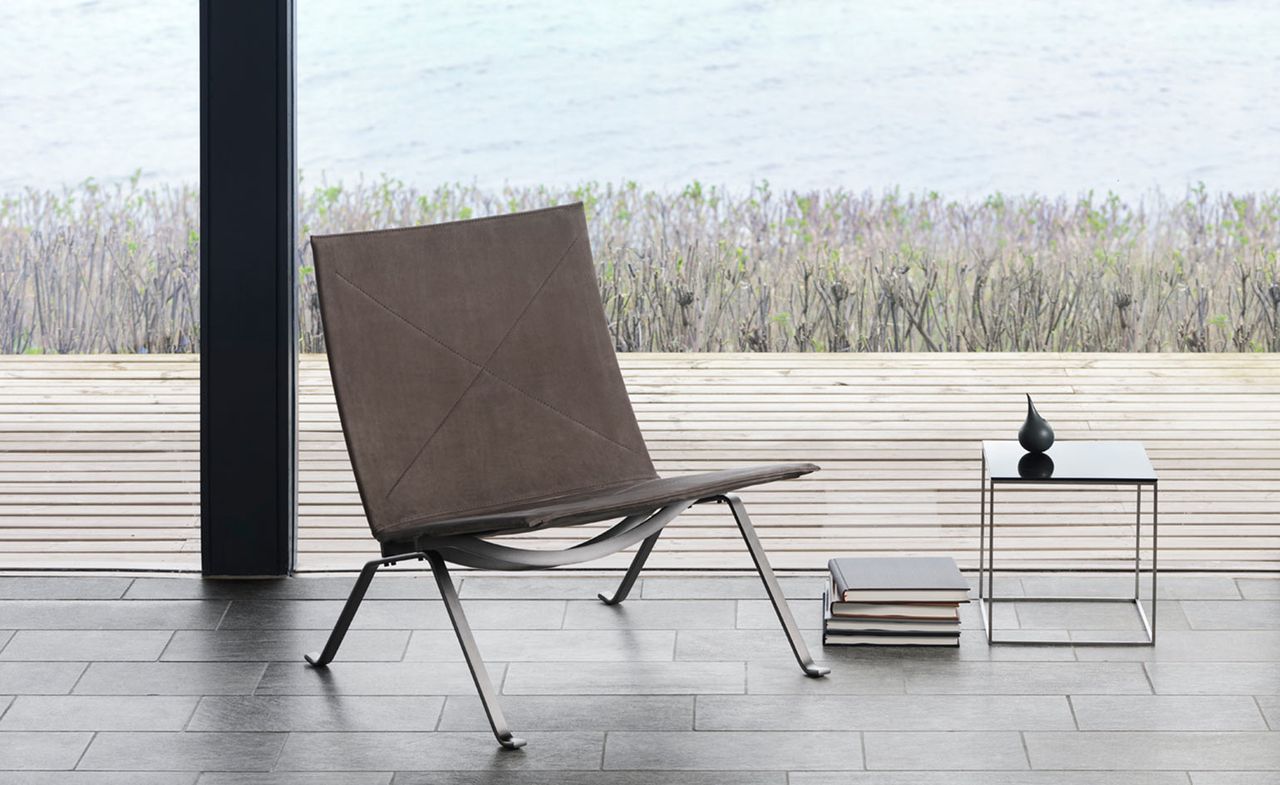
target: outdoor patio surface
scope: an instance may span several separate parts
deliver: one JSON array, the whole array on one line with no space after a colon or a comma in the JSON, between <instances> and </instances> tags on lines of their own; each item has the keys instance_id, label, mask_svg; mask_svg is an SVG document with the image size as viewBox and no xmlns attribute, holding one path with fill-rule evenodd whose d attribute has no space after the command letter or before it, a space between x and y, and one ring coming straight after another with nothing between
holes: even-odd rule
<instances>
[{"instance_id":1,"label":"outdoor patio surface","mask_svg":"<svg viewBox=\"0 0 1280 785\"><path fill-rule=\"evenodd\" d=\"M820 577L782 579L815 655L833 668L826 680L806 680L795 665L757 578L750 576L646 576L628 603L610 609L592 598L618 580L616 574L525 577L462 576L460 592L515 732L529 742L523 751L503 752L493 741L430 576L392 572L377 579L338 658L325 673L305 666L300 654L321 647L352 577L308 577L268 582L203 581L189 577L0 577L0 783L175 785L489 784L867 785L1273 785L1280 782L1280 575L1163 575L1156 648L987 647L976 628L976 607L968 606L959 650L821 650L818 641ZM999 624L1050 634L1063 625L1120 634L1137 628L1131 607L1039 605L1002 608ZM1122 592L1133 584L1122 576L1023 576L1008 578L1003 593Z\"/></svg>"},{"instance_id":2,"label":"outdoor patio surface","mask_svg":"<svg viewBox=\"0 0 1280 785\"><path fill-rule=\"evenodd\" d=\"M820 570L833 553L953 555L964 567L976 567L980 440L1015 438L1031 394L1062 440L1141 440L1160 476L1161 565L1187 569L1280 570L1280 354L942 354L622 354L618 358L643 432L659 473L678 474L784 461L815 461L823 470L801 479L746 489L742 495L776 568ZM199 360L193 355L50 356L0 356L0 569L199 570ZM324 356L306 355L299 366L299 570L353 570L378 553L367 527L347 456ZM1002 490L999 515L1001 564L1034 568L1125 567L1131 561L1134 496L1131 488ZM728 512L711 505L691 509L667 529L649 561L653 567L698 570L751 567ZM533 534L545 547L566 547L601 531L608 523ZM591 565L624 568L631 558L624 552Z\"/></svg>"}]
</instances>

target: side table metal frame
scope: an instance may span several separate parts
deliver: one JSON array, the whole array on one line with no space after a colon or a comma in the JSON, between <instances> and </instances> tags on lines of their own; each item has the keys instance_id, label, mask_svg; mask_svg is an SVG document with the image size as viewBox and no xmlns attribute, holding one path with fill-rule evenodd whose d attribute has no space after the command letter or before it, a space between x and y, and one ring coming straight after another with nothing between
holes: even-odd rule
<instances>
[{"instance_id":1,"label":"side table metal frame","mask_svg":"<svg viewBox=\"0 0 1280 785\"><path fill-rule=\"evenodd\" d=\"M978 607L988 644L1059 646L1151 646L1155 644L1158 570L1158 481L1124 481L1111 479L1094 481L1044 482L1028 479L997 481L988 477L985 449L982 458L982 490L980 506L980 540L978 590ZM1053 597L996 597L994 592L995 518L995 487L998 482L1006 484L1053 486L1076 485L1136 485L1137 501L1135 521L1134 579L1134 597L1057 596ZM1133 603L1146 633L1146 640L1128 640L1078 641L1068 640L996 639L993 622L993 611L996 602L1056 602ZM1151 612L1149 618L1144 608L1141 593L1142 553L1142 490L1148 484L1151 488L1152 500L1151 523Z\"/></svg>"}]
</instances>

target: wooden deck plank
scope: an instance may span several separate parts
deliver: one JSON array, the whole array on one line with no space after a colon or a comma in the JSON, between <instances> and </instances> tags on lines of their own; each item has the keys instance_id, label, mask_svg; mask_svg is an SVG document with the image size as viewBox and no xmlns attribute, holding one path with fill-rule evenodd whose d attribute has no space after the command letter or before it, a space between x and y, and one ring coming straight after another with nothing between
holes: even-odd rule
<instances>
[{"instance_id":1,"label":"wooden deck plank","mask_svg":"<svg viewBox=\"0 0 1280 785\"><path fill-rule=\"evenodd\" d=\"M673 474L784 460L815 460L825 466L818 475L744 492L775 565L788 569L820 569L828 555L842 552L949 554L971 567L975 557L978 440L1011 437L1021 420L1023 392L1031 392L1064 439L1132 439L1144 441L1161 477L1161 563L1170 568L1280 570L1280 357L1269 355L910 354L902 355L631 355L619 358L658 471ZM0 568L85 568L120 565L135 569L198 568L198 359L190 356L106 356L0 357ZM305 356L300 363L300 567L305 570L351 569L374 552L351 475L324 357ZM1132 490L1011 491L1002 502L1002 558L1009 567L1120 567L1131 555ZM742 568L750 565L723 511L697 507L670 529L650 561L656 568ZM602 527L534 533L534 547L563 547ZM625 566L627 554L592 566Z\"/></svg>"}]
</instances>

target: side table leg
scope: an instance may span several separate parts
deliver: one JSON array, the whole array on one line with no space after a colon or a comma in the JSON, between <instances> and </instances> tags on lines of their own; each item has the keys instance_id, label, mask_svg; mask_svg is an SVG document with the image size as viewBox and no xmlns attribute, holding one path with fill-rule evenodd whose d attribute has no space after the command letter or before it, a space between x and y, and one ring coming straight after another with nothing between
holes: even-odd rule
<instances>
[{"instance_id":1,"label":"side table leg","mask_svg":"<svg viewBox=\"0 0 1280 785\"><path fill-rule=\"evenodd\" d=\"M977 589L980 603L985 597L984 589L986 544L985 534L986 514L986 465L984 452L981 461L980 488L980 510L978 584Z\"/></svg>"},{"instance_id":2,"label":"side table leg","mask_svg":"<svg viewBox=\"0 0 1280 785\"><path fill-rule=\"evenodd\" d=\"M987 526L988 546L987 573L988 578L987 587L986 616L987 638L990 645L994 640L994 607L995 603L994 584L994 524L995 484L992 480L989 484L990 497L987 504L988 520Z\"/></svg>"},{"instance_id":3,"label":"side table leg","mask_svg":"<svg viewBox=\"0 0 1280 785\"><path fill-rule=\"evenodd\" d=\"M1141 602L1140 578L1141 566L1141 533L1142 485L1137 483L1136 487L1137 493L1135 527L1135 550L1134 573L1134 602Z\"/></svg>"},{"instance_id":4,"label":"side table leg","mask_svg":"<svg viewBox=\"0 0 1280 785\"><path fill-rule=\"evenodd\" d=\"M1152 488L1153 493L1152 512L1152 573L1151 588L1152 594L1151 617L1151 643L1155 645L1158 598L1157 592L1158 560L1158 484L1153 483Z\"/></svg>"}]
</instances>

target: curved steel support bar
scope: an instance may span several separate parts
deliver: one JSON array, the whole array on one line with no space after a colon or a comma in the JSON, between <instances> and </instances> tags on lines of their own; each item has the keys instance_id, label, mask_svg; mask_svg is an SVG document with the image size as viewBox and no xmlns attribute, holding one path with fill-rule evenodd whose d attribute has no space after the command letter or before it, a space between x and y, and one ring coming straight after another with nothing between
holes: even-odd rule
<instances>
[{"instance_id":1,"label":"curved steel support bar","mask_svg":"<svg viewBox=\"0 0 1280 785\"><path fill-rule=\"evenodd\" d=\"M525 740L513 736L497 701L497 697L464 613L444 560L438 552L426 552L426 556L450 618L493 733L500 745L506 749L514 750L526 745Z\"/></svg>"},{"instance_id":2,"label":"curved steel support bar","mask_svg":"<svg viewBox=\"0 0 1280 785\"><path fill-rule=\"evenodd\" d=\"M763 582L777 616L785 632L796 659L806 676L816 678L824 676L830 672L829 668L815 665L794 620L788 604L769 563L740 497L730 493L715 498L728 504L734 516L747 547Z\"/></svg>"},{"instance_id":3,"label":"curved steel support bar","mask_svg":"<svg viewBox=\"0 0 1280 785\"><path fill-rule=\"evenodd\" d=\"M379 567L410 559L422 559L426 556L421 553L407 553L375 560L366 563L357 579L322 652L305 654L304 659L313 666L319 668L326 667L334 658L374 576Z\"/></svg>"},{"instance_id":4,"label":"curved steel support bar","mask_svg":"<svg viewBox=\"0 0 1280 785\"><path fill-rule=\"evenodd\" d=\"M650 517L654 512L644 514L629 516L606 530L589 539L571 546L568 550L589 546L599 542L608 540L617 535L632 530Z\"/></svg>"},{"instance_id":5,"label":"curved steel support bar","mask_svg":"<svg viewBox=\"0 0 1280 785\"><path fill-rule=\"evenodd\" d=\"M569 549L556 551L521 549L498 544L472 536L459 535L419 540L415 546L425 552L436 551L449 562L475 568L508 571L546 569L595 560L622 550L655 534L691 505L693 501L684 501L666 506L642 522L603 539L598 538L590 544L580 544Z\"/></svg>"},{"instance_id":6,"label":"curved steel support bar","mask_svg":"<svg viewBox=\"0 0 1280 785\"><path fill-rule=\"evenodd\" d=\"M623 602L629 594L638 576L661 533L661 529L644 540L637 552L621 583L612 598L607 598L603 593L596 595L604 604L612 606Z\"/></svg>"}]
</instances>

